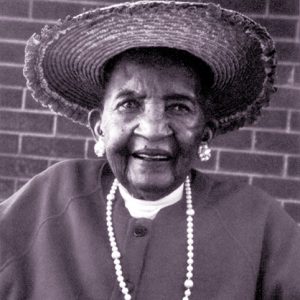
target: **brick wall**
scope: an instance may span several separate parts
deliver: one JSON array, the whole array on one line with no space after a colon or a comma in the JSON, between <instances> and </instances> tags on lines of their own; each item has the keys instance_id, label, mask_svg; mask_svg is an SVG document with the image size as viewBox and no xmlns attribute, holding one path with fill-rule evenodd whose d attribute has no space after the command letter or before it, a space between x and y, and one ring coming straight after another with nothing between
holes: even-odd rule
<instances>
[{"instance_id":1,"label":"brick wall","mask_svg":"<svg viewBox=\"0 0 300 300\"><path fill-rule=\"evenodd\" d=\"M260 187L276 197L284 206L293 218L300 222L300 39L299 0L222 0L216 1L225 7L239 10L262 23L275 38L279 55L278 92L273 98L271 106L264 111L264 118L255 126L250 126L238 132L219 137L213 143L213 158L208 162L197 166L217 177L231 177ZM94 157L92 136L87 129L52 114L35 103L25 86L22 70L25 42L33 32L38 32L45 23L50 23L59 18L82 12L83 8L87 9L119 1L17 0L0 0L0 200L8 197L34 175L56 162L65 159L79 157L89 158Z\"/></svg>"}]
</instances>

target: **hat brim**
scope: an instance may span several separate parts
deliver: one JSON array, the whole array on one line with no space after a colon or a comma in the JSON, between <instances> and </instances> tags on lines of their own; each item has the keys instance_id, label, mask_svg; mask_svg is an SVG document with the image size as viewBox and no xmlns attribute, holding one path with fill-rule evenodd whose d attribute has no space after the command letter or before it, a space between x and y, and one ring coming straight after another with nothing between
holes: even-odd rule
<instances>
[{"instance_id":1,"label":"hat brim","mask_svg":"<svg viewBox=\"0 0 300 300\"><path fill-rule=\"evenodd\" d=\"M219 125L217 133L222 133L242 126L246 123L252 123L260 113L261 107L268 104L270 93L274 91L273 87L276 61L274 44L266 30L249 18L234 11L223 9L213 4L157 1L145 1L121 4L89 11L72 18L68 18L51 27L45 26L40 35L33 35L29 40L26 47L24 74L27 79L27 85L33 92L33 97L43 105L47 106L56 112L84 125L88 125L88 114L90 110L99 106L102 92L99 81L101 68L110 58L130 48L143 47L166 47L184 50L205 61L214 73L214 81L210 95L211 110Z\"/></svg>"}]
</instances>

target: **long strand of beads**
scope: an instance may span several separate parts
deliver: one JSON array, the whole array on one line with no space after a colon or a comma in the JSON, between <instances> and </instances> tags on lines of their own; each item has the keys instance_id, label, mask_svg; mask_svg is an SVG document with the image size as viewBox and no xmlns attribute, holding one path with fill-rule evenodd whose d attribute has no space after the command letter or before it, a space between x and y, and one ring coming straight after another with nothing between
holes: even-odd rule
<instances>
[{"instance_id":1,"label":"long strand of beads","mask_svg":"<svg viewBox=\"0 0 300 300\"><path fill-rule=\"evenodd\" d=\"M110 191L108 195L107 195L106 218L108 235L110 244L112 250L112 254L111 254L114 264L116 274L118 283L125 300L131 300L131 296L127 287L125 281L123 274L122 269L120 258L121 258L121 254L117 246L116 240L113 228L112 217L112 212L113 202L115 199L115 194L118 187L118 182L116 178L113 183Z\"/></svg>"},{"instance_id":2,"label":"long strand of beads","mask_svg":"<svg viewBox=\"0 0 300 300\"><path fill-rule=\"evenodd\" d=\"M192 199L192 193L190 183L190 179L191 178L187 177L185 183L186 201L187 207L186 211L187 219L187 268L186 279L184 283L186 290L185 289L183 300L188 300L191 295L191 289L193 286L193 262L194 264L193 255L194 257L193 249L194 251L193 242L194 242L193 237L193 218L195 214L195 212L193 208Z\"/></svg>"},{"instance_id":3,"label":"long strand of beads","mask_svg":"<svg viewBox=\"0 0 300 300\"><path fill-rule=\"evenodd\" d=\"M121 254L117 246L116 240L113 228L112 217L112 212L113 202L115 199L115 194L118 187L118 182L116 178L113 183L110 191L106 198L107 198L106 215L107 228L109 240L112 251L112 257L114 264L118 283L125 300L131 300L132 298L127 287L123 274L121 263ZM189 176L185 181L186 201L187 207L186 211L187 219L187 266L186 279L184 283L185 288L183 300L188 300L191 295L191 289L193 286L193 255L194 257L193 248L193 219L195 212L193 208L192 201L192 195Z\"/></svg>"}]
</instances>

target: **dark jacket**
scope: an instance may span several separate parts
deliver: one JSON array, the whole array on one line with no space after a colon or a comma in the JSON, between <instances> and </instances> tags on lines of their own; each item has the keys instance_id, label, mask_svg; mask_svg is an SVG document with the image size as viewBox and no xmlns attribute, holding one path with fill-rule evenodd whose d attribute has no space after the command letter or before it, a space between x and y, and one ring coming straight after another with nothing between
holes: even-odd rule
<instances>
[{"instance_id":1,"label":"dark jacket","mask_svg":"<svg viewBox=\"0 0 300 300\"><path fill-rule=\"evenodd\" d=\"M0 300L30 299L47 300L94 299L92 300L123 299L118 287L106 231L105 210L105 198L111 187L113 176L107 164L97 160L77 160L57 164L29 181L24 187L0 205ZM300 299L300 237L299 228L278 203L261 191L247 185L240 185L224 182L216 182L199 172L193 171L192 186L194 208L196 212L194 223L194 283L191 299L245 300L250 299ZM186 270L186 228L185 201L180 201L174 205L161 210L153 221L146 219L135 219L130 216L118 192L113 214L113 219L117 240L122 256L123 273L134 299L147 300L169 300L182 299L183 295Z\"/></svg>"}]
</instances>

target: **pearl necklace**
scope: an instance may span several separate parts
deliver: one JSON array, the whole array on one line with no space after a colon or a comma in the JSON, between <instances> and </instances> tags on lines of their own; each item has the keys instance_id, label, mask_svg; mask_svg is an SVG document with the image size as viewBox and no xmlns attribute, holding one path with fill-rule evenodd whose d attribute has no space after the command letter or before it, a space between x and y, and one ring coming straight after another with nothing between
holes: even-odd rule
<instances>
[{"instance_id":1,"label":"pearl necklace","mask_svg":"<svg viewBox=\"0 0 300 300\"><path fill-rule=\"evenodd\" d=\"M107 198L106 215L107 228L109 240L112 252L111 256L112 256L118 283L125 300L131 300L132 298L126 285L125 280L123 274L121 263L121 254L117 246L112 220L112 213L113 203L115 199L115 194L118 187L118 182L116 178L113 183L110 191L106 198ZM193 208L192 201L192 195L189 176L185 181L186 202L187 228L187 260L186 279L184 283L185 290L182 300L188 300L191 294L191 289L193 286L193 262L194 264L193 255L194 257L193 248L193 219L195 212Z\"/></svg>"}]
</instances>

